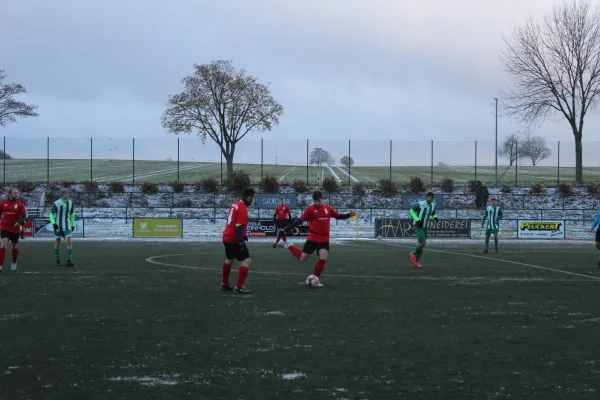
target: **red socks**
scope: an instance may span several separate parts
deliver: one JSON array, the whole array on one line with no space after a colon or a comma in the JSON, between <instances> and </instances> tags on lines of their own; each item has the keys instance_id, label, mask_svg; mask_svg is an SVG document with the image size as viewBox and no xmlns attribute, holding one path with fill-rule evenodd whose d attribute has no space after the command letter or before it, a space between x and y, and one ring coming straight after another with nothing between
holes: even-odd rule
<instances>
[{"instance_id":1,"label":"red socks","mask_svg":"<svg viewBox=\"0 0 600 400\"><path fill-rule=\"evenodd\" d=\"M320 278L320 276L322 273L325 267L326 261L321 259L319 259L315 265L314 274L315 275Z\"/></svg>"},{"instance_id":2,"label":"red socks","mask_svg":"<svg viewBox=\"0 0 600 400\"><path fill-rule=\"evenodd\" d=\"M278 236L275 243L277 245L280 241L281 236Z\"/></svg>"},{"instance_id":3,"label":"red socks","mask_svg":"<svg viewBox=\"0 0 600 400\"><path fill-rule=\"evenodd\" d=\"M299 261L302 253L302 251L296 247L292 245L290 245L288 249Z\"/></svg>"},{"instance_id":4,"label":"red socks","mask_svg":"<svg viewBox=\"0 0 600 400\"><path fill-rule=\"evenodd\" d=\"M239 289L242 288L245 282L246 278L248 274L249 268L246 266L240 266L240 268L238 274L238 279L236 287Z\"/></svg>"},{"instance_id":5,"label":"red socks","mask_svg":"<svg viewBox=\"0 0 600 400\"><path fill-rule=\"evenodd\" d=\"M6 254L6 248L0 248L0 265L1 267L4 263L5 258Z\"/></svg>"},{"instance_id":6,"label":"red socks","mask_svg":"<svg viewBox=\"0 0 600 400\"><path fill-rule=\"evenodd\" d=\"M229 282L229 278L232 266L231 264L224 263L222 267L222 283L224 284L228 284Z\"/></svg>"},{"instance_id":7,"label":"red socks","mask_svg":"<svg viewBox=\"0 0 600 400\"><path fill-rule=\"evenodd\" d=\"M17 261L19 250L14 248L12 250L12 263L15 264L17 263Z\"/></svg>"}]
</instances>

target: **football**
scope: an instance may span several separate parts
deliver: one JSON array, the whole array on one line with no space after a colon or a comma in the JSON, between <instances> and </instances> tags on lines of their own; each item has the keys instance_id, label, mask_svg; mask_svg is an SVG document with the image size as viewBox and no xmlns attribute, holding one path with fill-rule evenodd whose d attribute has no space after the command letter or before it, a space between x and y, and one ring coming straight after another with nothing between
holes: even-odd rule
<instances>
[{"instance_id":1,"label":"football","mask_svg":"<svg viewBox=\"0 0 600 400\"><path fill-rule=\"evenodd\" d=\"M315 275L309 275L306 280L306 285L307 283L308 288L315 288L319 287L320 282L319 278Z\"/></svg>"}]
</instances>

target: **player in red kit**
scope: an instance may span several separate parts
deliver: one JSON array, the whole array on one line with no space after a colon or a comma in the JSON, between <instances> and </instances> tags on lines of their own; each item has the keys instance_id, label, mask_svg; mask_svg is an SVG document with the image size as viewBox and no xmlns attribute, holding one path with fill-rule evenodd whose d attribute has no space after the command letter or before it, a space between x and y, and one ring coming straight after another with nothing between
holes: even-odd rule
<instances>
[{"instance_id":1,"label":"player in red kit","mask_svg":"<svg viewBox=\"0 0 600 400\"><path fill-rule=\"evenodd\" d=\"M18 200L19 192L15 187L9 190L8 198L0 202L0 211L1 215L0 226L0 236L1 240L0 253L0 273L3 267L9 240L12 244L12 258L11 271L16 271L17 267L18 251L18 244L21 232L21 229L25 222L26 211L23 203Z\"/></svg>"},{"instance_id":2,"label":"player in red kit","mask_svg":"<svg viewBox=\"0 0 600 400\"><path fill-rule=\"evenodd\" d=\"M273 244L274 249L281 240L287 241L284 230L289 223L291 219L291 211L289 207L285 202L285 199L282 195L279 199L279 205L276 207L274 217L276 224L278 235L275 244Z\"/></svg>"},{"instance_id":3,"label":"player in red kit","mask_svg":"<svg viewBox=\"0 0 600 400\"><path fill-rule=\"evenodd\" d=\"M239 294L248 294L250 293L244 286L251 262L250 254L246 245L247 237L248 213L248 208L254 201L256 194L254 189L251 188L244 190L241 199L233 204L230 208L222 238L225 247L226 259L222 267L222 277L221 290L232 291ZM229 278L234 258L242 263L239 269L237 283L235 287L230 286L229 282Z\"/></svg>"},{"instance_id":4,"label":"player in red kit","mask_svg":"<svg viewBox=\"0 0 600 400\"><path fill-rule=\"evenodd\" d=\"M342 214L335 210L331 207L323 203L323 194L319 191L315 191L312 196L313 200L313 204L307 208L299 219L285 228L285 232L289 232L294 228L300 225L306 220L309 225L309 235L303 247L302 251L284 240L284 247L288 249L300 262L306 262L316 250L319 258L315 266L314 275L320 278L325 266L328 257L330 236L330 219L348 219L356 214L352 210L348 213ZM323 286L319 283L319 287Z\"/></svg>"}]
</instances>

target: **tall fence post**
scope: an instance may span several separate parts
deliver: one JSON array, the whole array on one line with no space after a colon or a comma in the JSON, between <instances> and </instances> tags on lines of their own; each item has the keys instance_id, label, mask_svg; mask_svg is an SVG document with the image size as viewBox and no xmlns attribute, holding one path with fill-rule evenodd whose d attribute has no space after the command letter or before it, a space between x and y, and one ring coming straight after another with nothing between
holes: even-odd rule
<instances>
[{"instance_id":1,"label":"tall fence post","mask_svg":"<svg viewBox=\"0 0 600 400\"><path fill-rule=\"evenodd\" d=\"M477 181L477 149L478 143L476 139L475 141L475 158L474 175L474 180Z\"/></svg>"},{"instance_id":2,"label":"tall fence post","mask_svg":"<svg viewBox=\"0 0 600 400\"><path fill-rule=\"evenodd\" d=\"M94 181L93 180L93 139L94 138L90 137L90 182Z\"/></svg>"},{"instance_id":3,"label":"tall fence post","mask_svg":"<svg viewBox=\"0 0 600 400\"><path fill-rule=\"evenodd\" d=\"M177 182L181 181L180 180L180 139L181 138L177 137Z\"/></svg>"},{"instance_id":4,"label":"tall fence post","mask_svg":"<svg viewBox=\"0 0 600 400\"><path fill-rule=\"evenodd\" d=\"M309 181L309 139L307 139L306 146L306 182L308 185Z\"/></svg>"},{"instance_id":5,"label":"tall fence post","mask_svg":"<svg viewBox=\"0 0 600 400\"><path fill-rule=\"evenodd\" d=\"M50 146L50 139L51 138L47 137L47 182L49 185L50 181Z\"/></svg>"},{"instance_id":6,"label":"tall fence post","mask_svg":"<svg viewBox=\"0 0 600 400\"><path fill-rule=\"evenodd\" d=\"M390 149L389 166L389 179L391 183L392 177L392 144L392 140L390 140Z\"/></svg>"},{"instance_id":7,"label":"tall fence post","mask_svg":"<svg viewBox=\"0 0 600 400\"><path fill-rule=\"evenodd\" d=\"M519 188L518 181L518 141L516 141L515 144L515 187Z\"/></svg>"},{"instance_id":8,"label":"tall fence post","mask_svg":"<svg viewBox=\"0 0 600 400\"><path fill-rule=\"evenodd\" d=\"M261 182L264 178L263 174L264 158L264 140L265 139L261 138Z\"/></svg>"},{"instance_id":9,"label":"tall fence post","mask_svg":"<svg viewBox=\"0 0 600 400\"><path fill-rule=\"evenodd\" d=\"M351 146L351 141L349 138L348 143L348 178L349 186L351 186Z\"/></svg>"},{"instance_id":10,"label":"tall fence post","mask_svg":"<svg viewBox=\"0 0 600 400\"><path fill-rule=\"evenodd\" d=\"M6 138L4 135L3 140L3 153L4 151L3 160L3 183L6 183Z\"/></svg>"},{"instance_id":11,"label":"tall fence post","mask_svg":"<svg viewBox=\"0 0 600 400\"><path fill-rule=\"evenodd\" d=\"M433 172L434 154L434 142L435 141L431 140L431 172L430 170L431 178L431 185L433 185L433 178L434 172Z\"/></svg>"},{"instance_id":12,"label":"tall fence post","mask_svg":"<svg viewBox=\"0 0 600 400\"><path fill-rule=\"evenodd\" d=\"M557 161L557 185L561 184L560 183L560 141L558 141Z\"/></svg>"},{"instance_id":13,"label":"tall fence post","mask_svg":"<svg viewBox=\"0 0 600 400\"><path fill-rule=\"evenodd\" d=\"M132 184L135 184L135 138L133 138L132 145Z\"/></svg>"}]
</instances>

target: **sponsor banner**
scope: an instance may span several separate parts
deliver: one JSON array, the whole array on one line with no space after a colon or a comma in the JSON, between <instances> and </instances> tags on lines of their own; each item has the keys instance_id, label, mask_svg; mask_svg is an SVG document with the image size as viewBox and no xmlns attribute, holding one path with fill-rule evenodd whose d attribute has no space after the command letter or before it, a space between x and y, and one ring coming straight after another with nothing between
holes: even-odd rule
<instances>
[{"instance_id":1,"label":"sponsor banner","mask_svg":"<svg viewBox=\"0 0 600 400\"><path fill-rule=\"evenodd\" d=\"M565 239L565 220L518 220L517 234L517 238L522 239Z\"/></svg>"},{"instance_id":2,"label":"sponsor banner","mask_svg":"<svg viewBox=\"0 0 600 400\"><path fill-rule=\"evenodd\" d=\"M412 207L416 203L422 200L425 200L425 194L402 194L403 208L408 209ZM436 194L433 201L436 206L436 210L444 210L444 195L440 194Z\"/></svg>"},{"instance_id":3,"label":"sponsor banner","mask_svg":"<svg viewBox=\"0 0 600 400\"><path fill-rule=\"evenodd\" d=\"M49 218L41 218L35 217L33 223L33 236L38 237L54 237L54 231L53 224L51 224ZM84 219L75 217L75 221L76 225L76 229L72 233L74 237L84 237ZM24 226L27 227L27 225Z\"/></svg>"},{"instance_id":4,"label":"sponsor banner","mask_svg":"<svg viewBox=\"0 0 600 400\"><path fill-rule=\"evenodd\" d=\"M471 221L469 220L444 219L436 221L430 220L427 225L429 238L471 238ZM377 218L375 221L375 236L386 238L416 238L416 235L412 219L397 219Z\"/></svg>"},{"instance_id":5,"label":"sponsor banner","mask_svg":"<svg viewBox=\"0 0 600 400\"><path fill-rule=\"evenodd\" d=\"M183 237L183 221L179 218L133 218L133 237L179 237Z\"/></svg>"},{"instance_id":6,"label":"sponsor banner","mask_svg":"<svg viewBox=\"0 0 600 400\"><path fill-rule=\"evenodd\" d=\"M297 208L297 196L294 194L271 194L261 193L256 195L255 206L260 209L274 209L279 203L279 198L283 195L286 204L292 209Z\"/></svg>"},{"instance_id":7,"label":"sponsor banner","mask_svg":"<svg viewBox=\"0 0 600 400\"><path fill-rule=\"evenodd\" d=\"M274 220L253 219L249 219L248 224L247 231L247 235L255 237L258 236L264 236L277 237L277 226ZM297 229L291 234L294 236L308 236L308 225L305 221L302 225L297 227Z\"/></svg>"},{"instance_id":8,"label":"sponsor banner","mask_svg":"<svg viewBox=\"0 0 600 400\"><path fill-rule=\"evenodd\" d=\"M34 218L31 217L27 219L27 220L23 227L23 236L26 237L33 237L34 233Z\"/></svg>"}]
</instances>

